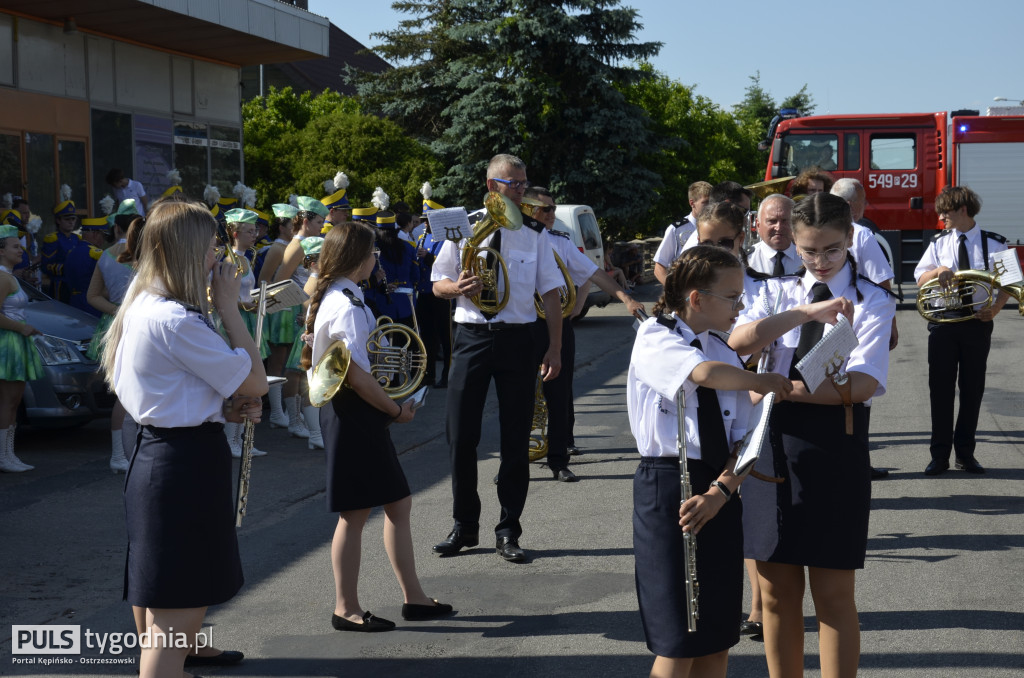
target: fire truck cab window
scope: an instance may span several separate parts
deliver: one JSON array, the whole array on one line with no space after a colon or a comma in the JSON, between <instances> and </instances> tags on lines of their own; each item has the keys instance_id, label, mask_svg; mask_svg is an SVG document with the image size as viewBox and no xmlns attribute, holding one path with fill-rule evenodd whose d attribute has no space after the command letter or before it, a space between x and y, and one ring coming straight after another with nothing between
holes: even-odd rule
<instances>
[{"instance_id":1,"label":"fire truck cab window","mask_svg":"<svg viewBox=\"0 0 1024 678\"><path fill-rule=\"evenodd\" d=\"M876 170L903 170L916 168L916 138L914 134L880 134L871 136L870 147L870 168Z\"/></svg>"},{"instance_id":2,"label":"fire truck cab window","mask_svg":"<svg viewBox=\"0 0 1024 678\"><path fill-rule=\"evenodd\" d=\"M781 169L782 175L797 175L802 171L815 166L827 171L832 171L838 169L838 136L834 134L789 134L784 137L783 150L781 161Z\"/></svg>"},{"instance_id":3,"label":"fire truck cab window","mask_svg":"<svg viewBox=\"0 0 1024 678\"><path fill-rule=\"evenodd\" d=\"M845 147L843 161L843 170L848 171L860 170L860 144L859 133L845 133L844 137L845 141Z\"/></svg>"}]
</instances>

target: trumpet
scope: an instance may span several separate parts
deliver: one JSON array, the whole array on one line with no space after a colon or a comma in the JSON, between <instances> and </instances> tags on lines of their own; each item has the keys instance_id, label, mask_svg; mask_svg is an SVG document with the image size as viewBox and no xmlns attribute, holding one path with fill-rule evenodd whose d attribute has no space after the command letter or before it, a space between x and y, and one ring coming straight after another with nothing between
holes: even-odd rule
<instances>
[{"instance_id":1,"label":"trumpet","mask_svg":"<svg viewBox=\"0 0 1024 678\"><path fill-rule=\"evenodd\" d=\"M523 224L521 211L508 197L496 192L490 192L485 199L486 216L477 223L471 236L462 249L461 262L462 270L480 278L483 284L483 289L480 294L469 298L483 313L496 315L507 305L510 296L508 268L499 251L490 247L481 247L482 242L500 228L505 228L512 231L519 230ZM484 292L488 292L489 299L484 299ZM499 272L501 276L501 286L498 280ZM493 265L488 261L493 257Z\"/></svg>"},{"instance_id":2,"label":"trumpet","mask_svg":"<svg viewBox=\"0 0 1024 678\"><path fill-rule=\"evenodd\" d=\"M426 370L426 348L419 336L408 327L394 322L388 316L381 316L367 340L367 350L371 363L370 374L374 377L391 399L396 400L412 394L420 386ZM314 367L309 382L309 395L311 404L315 407L321 407L330 402L344 384L351 361L351 354L344 342L339 340L332 343Z\"/></svg>"}]
</instances>

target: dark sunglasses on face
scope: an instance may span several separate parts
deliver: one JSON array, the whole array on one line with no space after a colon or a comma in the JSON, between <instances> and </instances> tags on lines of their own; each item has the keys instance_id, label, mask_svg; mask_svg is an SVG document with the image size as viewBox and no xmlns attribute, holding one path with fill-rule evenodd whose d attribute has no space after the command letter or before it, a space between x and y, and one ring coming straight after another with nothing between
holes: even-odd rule
<instances>
[{"instance_id":1,"label":"dark sunglasses on face","mask_svg":"<svg viewBox=\"0 0 1024 678\"><path fill-rule=\"evenodd\" d=\"M703 245L718 246L728 250L732 250L735 244L735 239L729 238L722 238L717 241L709 240L702 241L699 243Z\"/></svg>"}]
</instances>

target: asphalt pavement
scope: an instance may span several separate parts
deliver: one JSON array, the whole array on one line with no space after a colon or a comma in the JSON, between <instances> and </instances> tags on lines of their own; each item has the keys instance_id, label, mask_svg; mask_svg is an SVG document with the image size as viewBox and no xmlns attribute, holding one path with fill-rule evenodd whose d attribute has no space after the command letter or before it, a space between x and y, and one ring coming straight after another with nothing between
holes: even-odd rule
<instances>
[{"instance_id":1,"label":"asphalt pavement","mask_svg":"<svg viewBox=\"0 0 1024 678\"><path fill-rule=\"evenodd\" d=\"M364 533L359 599L364 607L399 624L395 631L379 634L341 633L330 628L334 592L328 551L336 517L325 509L323 453L260 423L255 443L270 454L254 460L248 514L238 534L247 584L234 600L209 610L206 622L216 647L244 651L247 659L237 667L196 669L206 676L531 676L646 676L653 658L645 647L634 590L631 521L631 479L638 460L625 413L625 378L634 330L620 303L590 312L577 326L576 439L583 452L571 461L580 483L559 484L542 465L534 463L521 543L531 558L527 564L509 564L497 556L487 535L499 512L492 479L497 470L497 425L493 392L488 403L478 471L483 505L481 545L450 558L438 558L429 549L451 529L451 491L444 431L444 391L434 390L413 423L391 429L413 492L413 531L419 573L427 594L454 605L458 613L449 619L412 623L400 621L401 595L382 545L383 514L375 510ZM872 424L873 465L890 469L889 479L874 482L867 565L858 575L858 602L862 632L861 675L872 677L1005 677L1024 675L1024 443L1020 317L1010 308L997 317L976 457L989 471L981 477L954 471L933 479L925 476L930 425L927 400L926 326L915 310L899 310L900 345L892 354L888 393L874 402ZM0 675L134 675L138 664L104 665L79 663L56 665L12 663L12 624L76 625L95 634L133 632L130 609L121 599L125 546L122 483L105 465L110 442L106 421L71 431L19 430L18 454L37 470L0 476ZM767 676L761 643L745 637L730 653L730 677ZM809 595L805 605L807 676L817 676L817 634ZM134 658L135 649L116 654L85 648L81 657L96 659ZM638 297L651 302L655 286L638 289Z\"/></svg>"}]
</instances>

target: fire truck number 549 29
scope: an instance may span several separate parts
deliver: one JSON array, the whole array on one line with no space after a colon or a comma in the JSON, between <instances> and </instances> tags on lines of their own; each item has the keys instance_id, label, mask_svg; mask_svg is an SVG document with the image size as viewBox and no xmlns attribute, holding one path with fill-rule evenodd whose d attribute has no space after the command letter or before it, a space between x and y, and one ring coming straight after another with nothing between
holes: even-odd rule
<instances>
[{"instance_id":1,"label":"fire truck number 549 29","mask_svg":"<svg viewBox=\"0 0 1024 678\"><path fill-rule=\"evenodd\" d=\"M916 188L918 185L918 177L916 173L905 173L901 174L868 174L868 184L870 188Z\"/></svg>"}]
</instances>

